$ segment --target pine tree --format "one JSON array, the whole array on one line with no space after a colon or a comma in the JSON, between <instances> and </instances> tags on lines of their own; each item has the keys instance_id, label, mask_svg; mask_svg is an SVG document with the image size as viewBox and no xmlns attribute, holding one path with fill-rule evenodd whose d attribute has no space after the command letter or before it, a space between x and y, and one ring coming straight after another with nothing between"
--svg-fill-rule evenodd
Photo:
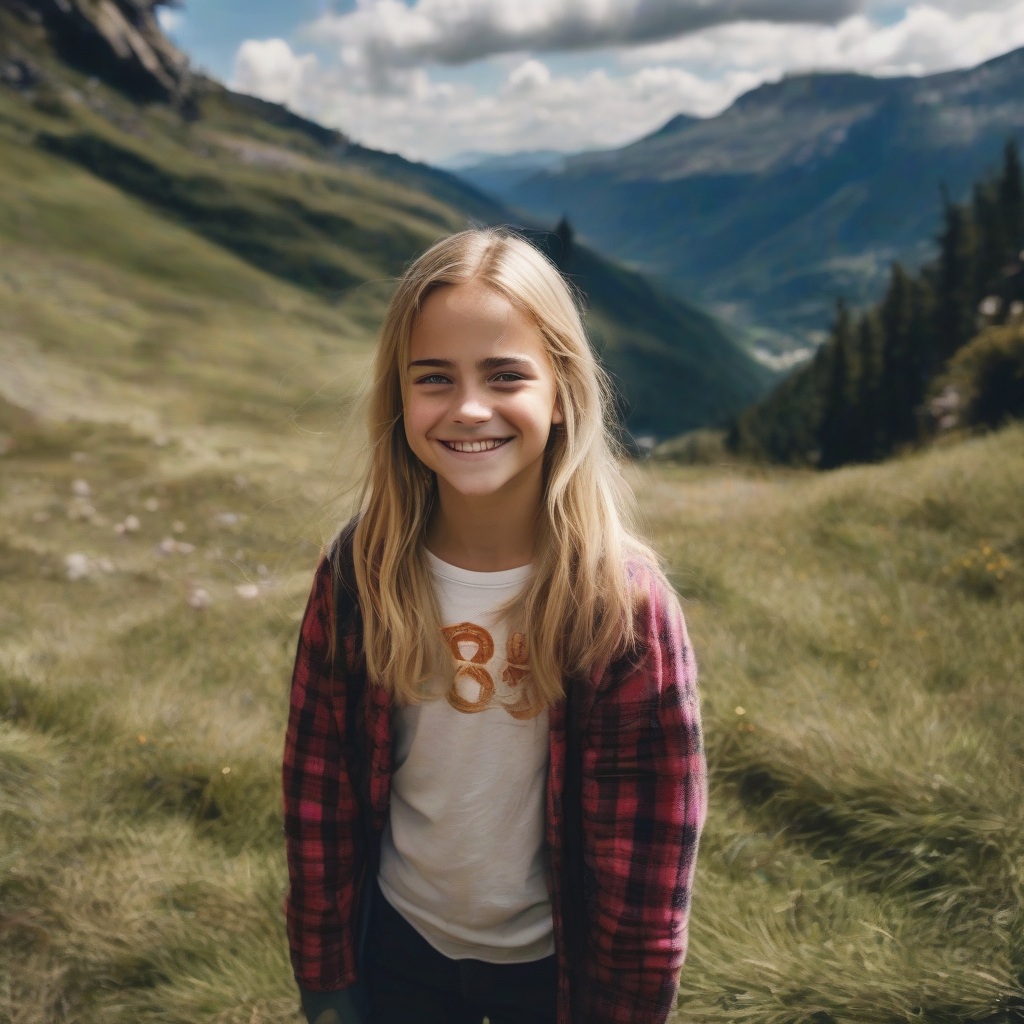
<instances>
[{"instance_id":1,"label":"pine tree","mask_svg":"<svg viewBox=\"0 0 1024 1024\"><path fill-rule=\"evenodd\" d=\"M850 313L841 299L837 304L836 319L831 333L823 399L823 411L819 439L819 465L823 468L832 468L851 461L854 437L853 404L851 400L856 384L856 366L852 364L853 334Z\"/></svg>"},{"instance_id":2,"label":"pine tree","mask_svg":"<svg viewBox=\"0 0 1024 1024\"><path fill-rule=\"evenodd\" d=\"M559 243L553 247L556 251L552 252L553 260L560 269L565 269L572 255L574 234L573 228L567 216L563 215L556 226L554 233Z\"/></svg>"},{"instance_id":3,"label":"pine tree","mask_svg":"<svg viewBox=\"0 0 1024 1024\"><path fill-rule=\"evenodd\" d=\"M977 183L974 187L972 209L976 242L976 283L974 294L979 300L989 295L998 295L1002 281L1002 272L1013 252L1008 223L1004 214L999 180Z\"/></svg>"},{"instance_id":4,"label":"pine tree","mask_svg":"<svg viewBox=\"0 0 1024 1024\"><path fill-rule=\"evenodd\" d=\"M977 262L975 226L969 208L953 203L946 196L943 216L944 220L943 229L939 239L940 250L936 278L937 303L935 329L936 343L931 359L930 372L935 373L944 362L974 335L976 324L976 270Z\"/></svg>"},{"instance_id":5,"label":"pine tree","mask_svg":"<svg viewBox=\"0 0 1024 1024\"><path fill-rule=\"evenodd\" d=\"M998 185L998 194L1001 213L1006 226L1005 230L1010 250L1008 256L1012 258L1019 255L1024 246L1024 175L1017 146L1015 140L1011 139L1007 144L1004 153L1004 167Z\"/></svg>"},{"instance_id":6,"label":"pine tree","mask_svg":"<svg viewBox=\"0 0 1024 1024\"><path fill-rule=\"evenodd\" d=\"M855 433L854 456L857 461L871 461L886 454L887 449L885 437L882 394L884 371L884 340L879 316L875 310L870 310L861 317L858 325L856 339L858 370L854 403Z\"/></svg>"}]
</instances>

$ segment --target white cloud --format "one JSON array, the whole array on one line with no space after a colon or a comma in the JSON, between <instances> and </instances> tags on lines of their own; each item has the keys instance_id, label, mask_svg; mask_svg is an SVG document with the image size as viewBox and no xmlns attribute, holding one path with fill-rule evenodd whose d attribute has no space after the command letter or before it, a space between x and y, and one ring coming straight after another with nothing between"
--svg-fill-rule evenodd
<instances>
[{"instance_id":1,"label":"white cloud","mask_svg":"<svg viewBox=\"0 0 1024 1024\"><path fill-rule=\"evenodd\" d=\"M157 19L161 28L164 32L169 34L174 32L181 24L183 19L181 13L166 7L159 7L156 12Z\"/></svg>"},{"instance_id":2,"label":"white cloud","mask_svg":"<svg viewBox=\"0 0 1024 1024\"><path fill-rule=\"evenodd\" d=\"M994 9L980 11L976 0L963 15L931 4L911 6L900 21L888 26L878 26L862 15L854 16L836 26L781 26L762 22L718 27L690 37L636 48L622 54L621 60L627 67L654 63L683 64L708 76L739 68L757 71L767 79L783 73L811 69L842 69L882 75L919 75L975 64L1024 44L1024 0L994 4Z\"/></svg>"},{"instance_id":3,"label":"white cloud","mask_svg":"<svg viewBox=\"0 0 1024 1024\"><path fill-rule=\"evenodd\" d=\"M347 66L354 68L406 67L428 61L458 65L496 54L521 51L560 51L589 49L669 38L720 24L756 19L778 22L836 22L863 6L863 0L632 0L417 0L411 7L400 0L359 0L356 10L343 14L326 14L308 27L307 34L321 43L337 45Z\"/></svg>"},{"instance_id":4,"label":"white cloud","mask_svg":"<svg viewBox=\"0 0 1024 1024\"><path fill-rule=\"evenodd\" d=\"M303 99L307 94L307 85L315 79L318 68L318 61L315 55L296 56L286 41L279 39L271 39L263 41L248 40L242 44L236 56L234 77L230 85L239 91L253 94L270 101L300 107Z\"/></svg>"},{"instance_id":5,"label":"white cloud","mask_svg":"<svg viewBox=\"0 0 1024 1024\"><path fill-rule=\"evenodd\" d=\"M501 84L485 89L464 73L447 79L444 67L422 65L366 67L359 50L323 66L313 55L297 55L284 40L248 41L238 51L234 87L277 101L342 130L363 143L431 161L468 149L495 152L549 148L566 151L622 145L653 129L677 113L713 116L745 91L788 72L815 69L844 69L879 74L919 74L977 63L1024 44L1024 0L982 0L939 0L911 7L893 24L879 25L860 13L834 25L782 25L760 22L720 25L671 41L614 49L598 69L576 74L556 73L536 52L490 59L490 73L501 70ZM478 0L443 0L452 7L475 8ZM589 0L610 9L626 0ZM525 10L532 11L535 0L522 0ZM364 0L363 11L381 6ZM547 0L550 8L570 0Z\"/></svg>"}]
</instances>

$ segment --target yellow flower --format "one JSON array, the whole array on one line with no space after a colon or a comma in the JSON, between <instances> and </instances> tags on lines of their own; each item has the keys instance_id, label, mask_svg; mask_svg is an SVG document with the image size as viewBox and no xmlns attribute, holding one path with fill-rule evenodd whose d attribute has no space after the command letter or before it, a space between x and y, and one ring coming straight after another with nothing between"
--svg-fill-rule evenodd
<instances>
[{"instance_id":1,"label":"yellow flower","mask_svg":"<svg viewBox=\"0 0 1024 1024\"><path fill-rule=\"evenodd\" d=\"M231 768L227 766L226 766L222 768L222 775L226 775L230 774L231 770Z\"/></svg>"},{"instance_id":2,"label":"yellow flower","mask_svg":"<svg viewBox=\"0 0 1024 1024\"><path fill-rule=\"evenodd\" d=\"M744 715L746 713L744 708L741 706L737 706L735 709L735 713L740 716Z\"/></svg>"}]
</instances>

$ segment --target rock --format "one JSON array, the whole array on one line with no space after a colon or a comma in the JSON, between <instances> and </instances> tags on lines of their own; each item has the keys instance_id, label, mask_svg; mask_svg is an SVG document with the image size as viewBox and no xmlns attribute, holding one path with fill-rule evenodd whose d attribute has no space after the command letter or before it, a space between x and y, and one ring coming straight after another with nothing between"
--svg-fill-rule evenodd
<instances>
[{"instance_id":1,"label":"rock","mask_svg":"<svg viewBox=\"0 0 1024 1024\"><path fill-rule=\"evenodd\" d=\"M34 14L45 26L55 49L71 64L128 92L140 101L159 100L186 101L190 97L192 78L187 59L163 34L156 16L157 0L0 0L0 5Z\"/></svg>"}]
</instances>

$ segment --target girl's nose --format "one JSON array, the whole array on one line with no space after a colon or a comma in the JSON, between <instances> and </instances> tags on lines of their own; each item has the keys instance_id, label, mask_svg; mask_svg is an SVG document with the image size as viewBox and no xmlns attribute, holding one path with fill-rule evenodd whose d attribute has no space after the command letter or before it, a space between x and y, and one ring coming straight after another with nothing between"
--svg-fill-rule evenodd
<instances>
[{"instance_id":1,"label":"girl's nose","mask_svg":"<svg viewBox=\"0 0 1024 1024\"><path fill-rule=\"evenodd\" d=\"M472 391L466 391L461 397L455 408L453 415L453 421L461 423L478 423L485 422L490 419L492 414L489 405L484 402Z\"/></svg>"}]
</instances>

